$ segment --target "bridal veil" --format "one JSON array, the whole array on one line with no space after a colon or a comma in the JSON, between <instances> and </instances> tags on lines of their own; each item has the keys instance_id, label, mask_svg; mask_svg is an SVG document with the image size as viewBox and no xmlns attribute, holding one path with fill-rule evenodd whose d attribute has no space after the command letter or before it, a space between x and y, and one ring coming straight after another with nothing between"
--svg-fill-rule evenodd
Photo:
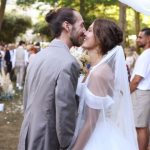
<instances>
[{"instance_id":1,"label":"bridal veil","mask_svg":"<svg viewBox=\"0 0 150 150\"><path fill-rule=\"evenodd\" d=\"M120 137L126 140L130 148L125 150L138 150L138 146L133 118L132 105L130 94L128 79L127 71L124 54L123 50L121 46L117 46L103 56L102 60L95 66L91 69L89 75L84 83L79 83L77 93L80 97L79 113L75 132L72 143L72 145L77 144L79 140L85 146L81 150L83 149L101 150L98 148L99 142L105 142L106 139L100 138L102 134L98 128L105 128L102 132L106 131L110 131L106 136L109 139L111 135L110 130L109 126L113 126L111 130L117 129L116 132L119 131ZM85 148L89 145L91 137L94 144L95 141L95 149L94 145L89 148ZM102 149L103 150L117 150L115 149ZM98 141L95 139L98 135ZM108 140L108 145L111 144ZM105 125L102 127L101 124ZM86 128L88 129L86 132ZM121 149L123 150L123 146ZM115 132L114 137L116 133ZM118 143L119 145L119 140Z\"/></svg>"}]
</instances>

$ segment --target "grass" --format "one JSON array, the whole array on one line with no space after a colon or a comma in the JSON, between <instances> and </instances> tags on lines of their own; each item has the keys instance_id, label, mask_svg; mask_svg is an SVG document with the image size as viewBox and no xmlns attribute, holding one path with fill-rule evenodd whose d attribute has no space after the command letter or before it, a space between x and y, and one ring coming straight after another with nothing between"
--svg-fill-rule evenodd
<instances>
[{"instance_id":1,"label":"grass","mask_svg":"<svg viewBox=\"0 0 150 150\"><path fill-rule=\"evenodd\" d=\"M19 133L22 121L23 116L22 115L22 93L17 92L14 97L10 100L5 100L7 99L0 100L0 103L4 103L4 112L0 112L0 150L15 150L17 149Z\"/></svg>"}]
</instances>

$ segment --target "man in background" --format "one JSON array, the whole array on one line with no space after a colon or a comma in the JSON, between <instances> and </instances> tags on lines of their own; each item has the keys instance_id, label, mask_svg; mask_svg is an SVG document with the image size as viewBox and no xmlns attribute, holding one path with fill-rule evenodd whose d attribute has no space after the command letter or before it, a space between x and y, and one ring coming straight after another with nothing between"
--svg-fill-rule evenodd
<instances>
[{"instance_id":1,"label":"man in background","mask_svg":"<svg viewBox=\"0 0 150 150\"><path fill-rule=\"evenodd\" d=\"M139 146L139 150L147 150L149 138L149 128L148 128L150 113L150 28L145 28L140 31L136 41L137 42L137 46L141 47L144 50L137 60L131 79L130 88L132 95L133 107L135 122L135 124L137 132L138 142Z\"/></svg>"},{"instance_id":2,"label":"man in background","mask_svg":"<svg viewBox=\"0 0 150 150\"><path fill-rule=\"evenodd\" d=\"M22 90L23 88L23 83L25 70L28 62L28 53L26 49L23 47L25 47L25 43L24 41L20 41L19 44L18 49L17 47L14 51L13 66L15 70L16 78L16 88L17 86L18 90Z\"/></svg>"}]
</instances>

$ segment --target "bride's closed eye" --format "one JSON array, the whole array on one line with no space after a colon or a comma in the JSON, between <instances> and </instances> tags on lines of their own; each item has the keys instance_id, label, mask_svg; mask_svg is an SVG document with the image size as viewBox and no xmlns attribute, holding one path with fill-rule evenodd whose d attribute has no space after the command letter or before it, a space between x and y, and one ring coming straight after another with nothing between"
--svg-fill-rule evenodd
<instances>
[{"instance_id":1,"label":"bride's closed eye","mask_svg":"<svg viewBox=\"0 0 150 150\"><path fill-rule=\"evenodd\" d=\"M89 27L87 31L89 32L92 32L92 29L90 28Z\"/></svg>"}]
</instances>

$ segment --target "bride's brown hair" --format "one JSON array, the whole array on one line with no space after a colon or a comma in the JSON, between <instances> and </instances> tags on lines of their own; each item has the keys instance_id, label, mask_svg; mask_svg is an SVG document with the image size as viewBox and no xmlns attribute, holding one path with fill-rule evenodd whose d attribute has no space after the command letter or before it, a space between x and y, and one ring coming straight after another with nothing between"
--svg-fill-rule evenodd
<instances>
[{"instance_id":1,"label":"bride's brown hair","mask_svg":"<svg viewBox=\"0 0 150 150\"><path fill-rule=\"evenodd\" d=\"M101 51L101 53L104 55L105 54L117 45L120 45L123 40L123 33L122 31L113 21L105 19L97 19L94 21L93 32L94 30L94 35L99 44Z\"/></svg>"}]
</instances>

